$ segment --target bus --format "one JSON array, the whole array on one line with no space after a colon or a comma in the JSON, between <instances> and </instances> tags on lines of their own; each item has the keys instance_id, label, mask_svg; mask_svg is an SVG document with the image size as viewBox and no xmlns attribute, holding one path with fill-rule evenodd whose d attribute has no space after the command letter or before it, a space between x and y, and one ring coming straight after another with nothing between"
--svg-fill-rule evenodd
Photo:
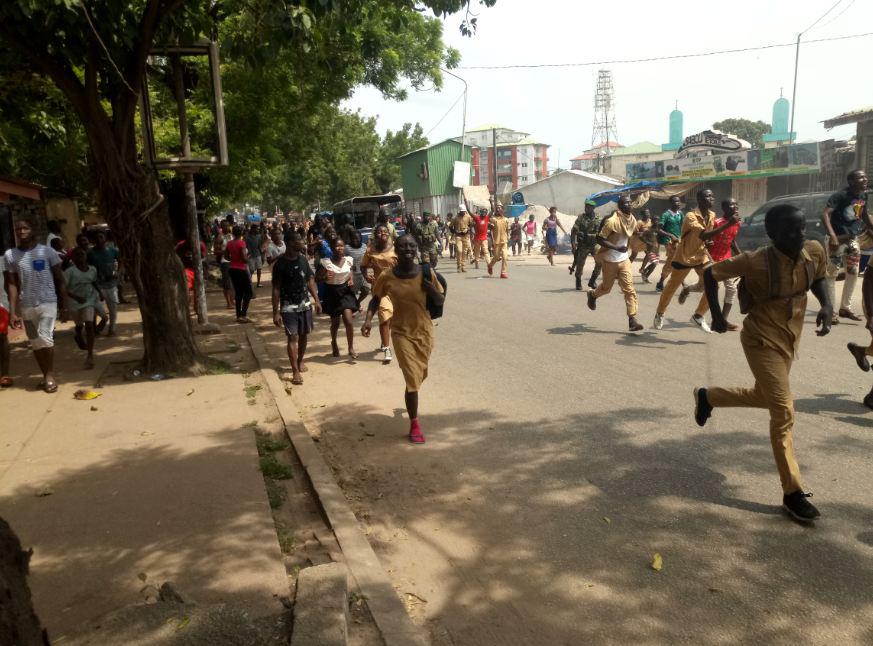
<instances>
[{"instance_id":1,"label":"bus","mask_svg":"<svg viewBox=\"0 0 873 646\"><path fill-rule=\"evenodd\" d=\"M396 194L384 194L386 195L363 196L355 197L336 203L333 207L333 218L334 226L338 227L346 221L353 221L356 229L361 232L362 239L366 243L376 223L380 210L388 211L390 221L395 222L403 213L403 204L401 196Z\"/></svg>"}]
</instances>

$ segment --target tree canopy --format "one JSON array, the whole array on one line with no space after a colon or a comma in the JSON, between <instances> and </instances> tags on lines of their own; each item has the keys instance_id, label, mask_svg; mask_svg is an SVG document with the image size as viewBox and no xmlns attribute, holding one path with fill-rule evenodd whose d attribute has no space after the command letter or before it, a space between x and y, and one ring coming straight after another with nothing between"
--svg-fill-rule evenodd
<instances>
[{"instance_id":1,"label":"tree canopy","mask_svg":"<svg viewBox=\"0 0 873 646\"><path fill-rule=\"evenodd\" d=\"M362 83L377 87L388 99L405 96L404 82L417 87L429 82L439 87L443 79L439 68L455 64L459 55L442 44L440 21L423 13L429 9L436 17L466 10L459 29L466 34L476 29L471 4L493 6L497 0L138 0L6 0L0 4L0 42L20 60L20 71L52 84L81 125L88 148L88 165L98 205L115 233L142 312L145 370L163 371L193 367L200 361L187 308L187 294L166 213L166 203L159 193L153 171L142 166L137 115L149 54L154 45L188 44L217 33L225 49L226 73L246 91L227 90L229 136L249 147L230 154L240 155L237 166L213 179L212 188L224 190L232 172L248 172L240 187L250 187L259 174L276 173L275 158L296 160L297 172L306 168L305 148L308 132L294 126L313 118L346 120L350 117L326 112ZM259 76L287 82L280 94L275 83L258 86ZM271 129L286 136L269 143L259 135ZM3 130L5 141L17 137L8 127ZM332 181L317 169L313 173L319 181ZM271 119L281 112L285 119Z\"/></svg>"},{"instance_id":2,"label":"tree canopy","mask_svg":"<svg viewBox=\"0 0 873 646\"><path fill-rule=\"evenodd\" d=\"M714 123L712 127L717 130L735 135L749 142L753 148L761 148L763 145L763 136L770 132L770 125L762 121L754 121L742 118L729 118Z\"/></svg>"}]
</instances>

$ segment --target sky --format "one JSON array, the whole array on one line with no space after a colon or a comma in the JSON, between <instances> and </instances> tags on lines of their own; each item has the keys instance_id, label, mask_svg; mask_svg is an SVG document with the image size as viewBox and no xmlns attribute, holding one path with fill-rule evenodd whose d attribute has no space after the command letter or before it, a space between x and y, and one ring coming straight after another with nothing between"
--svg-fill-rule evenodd
<instances>
[{"instance_id":1,"label":"sky","mask_svg":"<svg viewBox=\"0 0 873 646\"><path fill-rule=\"evenodd\" d=\"M873 3L868 0L841 0L831 12L807 31L838 0L735 0L729 4L697 0L592 2L583 0L498 0L494 8L479 8L478 31L471 39L459 34L460 14L444 18L444 41L461 52L460 68L453 71L468 82L467 128L493 123L524 132L549 145L550 168L568 168L570 158L591 147L597 69L611 69L614 83L618 141L627 146L645 140L660 144L668 142L668 116L676 101L684 114L684 136L710 128L715 121L735 116L770 123L773 103L782 93L791 100L795 55L795 46L677 60L555 68L476 70L471 66L585 62L656 57L793 42L802 31L794 125L800 141L850 138L856 130L853 124L826 131L820 122L841 113L873 105L873 84L867 79L865 62L873 45L873 36L830 42L803 44L807 40L866 33L873 24ZM359 88L343 106L377 118L378 131L397 130L406 122L420 122L431 142L460 135L463 121L463 82L446 75L441 91L410 91L405 102L386 101L372 88Z\"/></svg>"}]
</instances>

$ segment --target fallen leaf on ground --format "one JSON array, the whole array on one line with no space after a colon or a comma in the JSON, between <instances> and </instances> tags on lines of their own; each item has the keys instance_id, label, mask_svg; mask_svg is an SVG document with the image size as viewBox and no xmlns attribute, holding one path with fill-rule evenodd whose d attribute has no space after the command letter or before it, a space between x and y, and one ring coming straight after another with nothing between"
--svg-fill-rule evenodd
<instances>
[{"instance_id":1,"label":"fallen leaf on ground","mask_svg":"<svg viewBox=\"0 0 873 646\"><path fill-rule=\"evenodd\" d=\"M94 391L82 390L78 390L73 393L74 399L81 400L92 400L102 395L103 394Z\"/></svg>"},{"instance_id":2,"label":"fallen leaf on ground","mask_svg":"<svg viewBox=\"0 0 873 646\"><path fill-rule=\"evenodd\" d=\"M46 485L37 491L35 495L38 497L44 497L52 495L54 493L50 486Z\"/></svg>"},{"instance_id":3,"label":"fallen leaf on ground","mask_svg":"<svg viewBox=\"0 0 873 646\"><path fill-rule=\"evenodd\" d=\"M608 517L603 516L602 519L606 524L611 524L611 519Z\"/></svg>"},{"instance_id":4,"label":"fallen leaf on ground","mask_svg":"<svg viewBox=\"0 0 873 646\"><path fill-rule=\"evenodd\" d=\"M98 409L97 407L92 405L90 408L91 411L98 411Z\"/></svg>"},{"instance_id":5,"label":"fallen leaf on ground","mask_svg":"<svg viewBox=\"0 0 873 646\"><path fill-rule=\"evenodd\" d=\"M190 622L190 618L188 617L184 617L179 623L176 627L177 632L178 631L184 629Z\"/></svg>"},{"instance_id":6,"label":"fallen leaf on ground","mask_svg":"<svg viewBox=\"0 0 873 646\"><path fill-rule=\"evenodd\" d=\"M148 578L146 573L142 572L139 572L137 576L141 581L145 582L147 579Z\"/></svg>"},{"instance_id":7,"label":"fallen leaf on ground","mask_svg":"<svg viewBox=\"0 0 873 646\"><path fill-rule=\"evenodd\" d=\"M192 388L189 392L186 393L186 396L191 396L195 391L196 390Z\"/></svg>"},{"instance_id":8,"label":"fallen leaf on ground","mask_svg":"<svg viewBox=\"0 0 873 646\"><path fill-rule=\"evenodd\" d=\"M656 571L661 571L663 566L663 559L661 555L656 552L653 556L651 564L651 568Z\"/></svg>"}]
</instances>

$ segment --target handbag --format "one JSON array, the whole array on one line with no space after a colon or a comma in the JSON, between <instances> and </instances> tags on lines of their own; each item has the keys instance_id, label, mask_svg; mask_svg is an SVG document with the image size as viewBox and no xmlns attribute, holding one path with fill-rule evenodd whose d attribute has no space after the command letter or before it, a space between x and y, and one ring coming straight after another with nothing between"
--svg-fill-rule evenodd
<instances>
[{"instance_id":1,"label":"handbag","mask_svg":"<svg viewBox=\"0 0 873 646\"><path fill-rule=\"evenodd\" d=\"M432 269L429 263L421 263L422 277L422 283L431 281L434 275L443 291L443 297L447 292L447 283L443 276ZM427 293L426 300L426 307L432 320L440 318L443 313L443 303L437 304L433 301L431 296Z\"/></svg>"}]
</instances>

